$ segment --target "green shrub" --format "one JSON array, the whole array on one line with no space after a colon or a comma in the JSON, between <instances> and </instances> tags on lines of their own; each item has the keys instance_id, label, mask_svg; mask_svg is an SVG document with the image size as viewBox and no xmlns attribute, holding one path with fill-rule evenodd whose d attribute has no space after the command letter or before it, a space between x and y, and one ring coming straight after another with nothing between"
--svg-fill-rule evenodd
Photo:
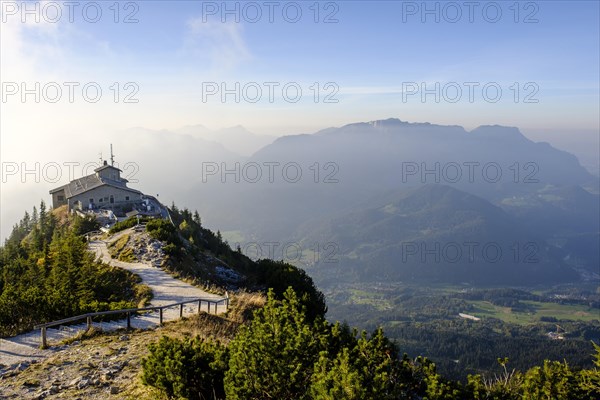
<instances>
[{"instance_id":1,"label":"green shrub","mask_svg":"<svg viewBox=\"0 0 600 400\"><path fill-rule=\"evenodd\" d=\"M86 233L99 230L100 226L98 222L95 217L91 216L81 217L76 215L72 225L73 232L77 235L82 235Z\"/></svg>"},{"instance_id":2,"label":"green shrub","mask_svg":"<svg viewBox=\"0 0 600 400\"><path fill-rule=\"evenodd\" d=\"M112 234L116 233L129 228L133 227L138 224L137 223L137 218L135 217L131 217L127 219L116 223L110 228L109 233Z\"/></svg>"},{"instance_id":3,"label":"green shrub","mask_svg":"<svg viewBox=\"0 0 600 400\"><path fill-rule=\"evenodd\" d=\"M158 240L177 245L180 245L180 240L177 231L176 227L168 221L161 219L153 219L146 224L146 229L150 236Z\"/></svg>"},{"instance_id":4,"label":"green shrub","mask_svg":"<svg viewBox=\"0 0 600 400\"><path fill-rule=\"evenodd\" d=\"M543 366L539 366L532 368L525 374L522 386L523 398L528 399L542 399L565 400L572 399L572 395L576 388L576 382L573 373L565 362L564 363L553 361L545 360Z\"/></svg>"},{"instance_id":5,"label":"green shrub","mask_svg":"<svg viewBox=\"0 0 600 400\"><path fill-rule=\"evenodd\" d=\"M268 288L273 289L274 293L278 299L282 299L289 286L297 293L300 298L301 302L306 308L307 316L310 320L314 320L319 317L324 317L327 311L326 303L323 293L318 290L311 277L302 269L281 261L275 261L268 259L262 259L257 262L258 280Z\"/></svg>"},{"instance_id":6,"label":"green shrub","mask_svg":"<svg viewBox=\"0 0 600 400\"><path fill-rule=\"evenodd\" d=\"M198 339L182 341L163 337L158 344L150 345L150 356L142 361L144 383L158 388L168 398L201 399L258 400L268 399L289 400L315 399L324 400L418 399L439 400L489 400L600 399L600 346L595 345L595 368L573 372L566 363L547 361L540 367L534 367L525 373L511 372L505 367L509 359L498 359L504 373L495 377L469 376L466 386L446 379L439 374L434 363L420 356L413 360L405 354L401 357L398 349L379 328L369 336L338 324L329 324L323 320L308 321L304 307L294 292L289 288L278 301L273 291L269 291L267 305L256 311L250 324L242 325L227 349L219 344Z\"/></svg>"},{"instance_id":7,"label":"green shrub","mask_svg":"<svg viewBox=\"0 0 600 400\"><path fill-rule=\"evenodd\" d=\"M171 243L169 243L162 248L165 254L170 255L174 255L178 254L179 250L178 247Z\"/></svg>"},{"instance_id":8,"label":"green shrub","mask_svg":"<svg viewBox=\"0 0 600 400\"><path fill-rule=\"evenodd\" d=\"M198 399L224 399L223 379L228 360L228 353L226 348L217 342L207 341L197 338L183 341L163 336L158 343L149 346L150 355L142 361L143 372L142 377L142 383L157 388L169 398L180 398L193 400Z\"/></svg>"},{"instance_id":9,"label":"green shrub","mask_svg":"<svg viewBox=\"0 0 600 400\"><path fill-rule=\"evenodd\" d=\"M236 337L229 345L231 353L228 370L225 376L225 385L228 400L246 400L273 399L286 400L309 399L308 389L314 364L318 359L320 352L327 349L326 325L323 321L309 322L306 317L305 309L292 289L288 289L284 294L282 301L276 300L273 290L269 290L267 303L263 309L257 310L250 326L243 326Z\"/></svg>"}]
</instances>

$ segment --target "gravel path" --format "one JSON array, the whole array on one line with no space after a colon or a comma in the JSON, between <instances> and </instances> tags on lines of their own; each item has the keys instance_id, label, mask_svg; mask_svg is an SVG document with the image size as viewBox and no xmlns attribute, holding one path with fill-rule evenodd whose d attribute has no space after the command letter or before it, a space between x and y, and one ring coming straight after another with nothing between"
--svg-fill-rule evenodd
<instances>
[{"instance_id":1,"label":"gravel path","mask_svg":"<svg viewBox=\"0 0 600 400\"><path fill-rule=\"evenodd\" d=\"M95 253L97 258L108 264L122 268L138 275L142 278L142 282L151 288L154 296L149 306L161 306L200 298L214 300L222 300L222 296L210 293L175 278L159 268L145 263L128 263L112 259L108 251L106 242L99 240L94 240L89 243L90 250ZM43 350L39 348L39 331L32 331L10 338L0 339L0 376L3 365L5 370L16 367L20 368L19 364L39 361L53 354L62 348L51 348ZM49 345L71 336L81 330L85 330L86 324L81 324L70 328L54 329L49 328L47 333ZM132 327L146 329L158 325L158 313L150 313L132 318ZM113 330L125 327L125 320L96 324L105 330ZM179 307L164 309L163 319L167 321L179 318ZM184 306L183 314L187 315L199 312L197 303L192 303ZM217 313L222 313L226 311L226 306L224 302L217 307ZM208 311L208 302L203 302L202 311ZM214 304L209 312L215 313Z\"/></svg>"},{"instance_id":2,"label":"gravel path","mask_svg":"<svg viewBox=\"0 0 600 400\"><path fill-rule=\"evenodd\" d=\"M152 289L154 296L151 302L151 306L157 306L180 302L196 298L200 298L220 300L223 296L209 293L199 288L177 279L173 277L161 269L144 263L129 263L116 260L111 258L107 248L106 242L97 240L90 242L89 246L99 259L105 263L125 269L140 276L143 283L147 285ZM219 308L219 312L225 312L224 306Z\"/></svg>"}]
</instances>

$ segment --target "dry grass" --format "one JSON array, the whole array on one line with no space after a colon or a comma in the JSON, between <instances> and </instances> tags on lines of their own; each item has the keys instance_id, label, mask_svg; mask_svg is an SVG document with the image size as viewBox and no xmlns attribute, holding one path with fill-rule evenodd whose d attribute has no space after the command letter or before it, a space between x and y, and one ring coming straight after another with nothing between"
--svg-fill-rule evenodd
<instances>
[{"instance_id":1,"label":"dry grass","mask_svg":"<svg viewBox=\"0 0 600 400\"><path fill-rule=\"evenodd\" d=\"M65 225L69 222L69 215L67 205L64 205L57 208L51 209L51 213L55 218L58 226L61 227Z\"/></svg>"},{"instance_id":2,"label":"dry grass","mask_svg":"<svg viewBox=\"0 0 600 400\"><path fill-rule=\"evenodd\" d=\"M92 326L84 331L79 332L74 336L70 338L65 339L60 342L59 345L67 345L77 341L80 341L86 339L90 339L101 335L104 331L100 328L92 325Z\"/></svg>"},{"instance_id":3,"label":"dry grass","mask_svg":"<svg viewBox=\"0 0 600 400\"><path fill-rule=\"evenodd\" d=\"M138 283L134 287L134 295L135 299L138 299L138 303L137 307L142 308L148 306L153 297L153 293L151 288L145 284Z\"/></svg>"},{"instance_id":4,"label":"dry grass","mask_svg":"<svg viewBox=\"0 0 600 400\"><path fill-rule=\"evenodd\" d=\"M251 292L241 291L234 294L230 294L230 308L227 315L230 320L240 323L244 323L252 318L252 314L255 310L263 307L266 302L266 297L264 293L258 292Z\"/></svg>"},{"instance_id":5,"label":"dry grass","mask_svg":"<svg viewBox=\"0 0 600 400\"><path fill-rule=\"evenodd\" d=\"M230 306L228 312L223 315L216 315L204 313L191 316L171 325L165 325L163 329L163 335L179 338L192 338L198 336L202 338L218 340L225 344L234 338L240 325L247 323L252 317L254 311L264 305L266 301L265 295L261 293L241 291L230 295Z\"/></svg>"},{"instance_id":6,"label":"dry grass","mask_svg":"<svg viewBox=\"0 0 600 400\"><path fill-rule=\"evenodd\" d=\"M115 252L115 255L118 255L128 243L130 238L129 234L124 234L116 240L113 241L108 244L109 251L111 252Z\"/></svg>"}]
</instances>

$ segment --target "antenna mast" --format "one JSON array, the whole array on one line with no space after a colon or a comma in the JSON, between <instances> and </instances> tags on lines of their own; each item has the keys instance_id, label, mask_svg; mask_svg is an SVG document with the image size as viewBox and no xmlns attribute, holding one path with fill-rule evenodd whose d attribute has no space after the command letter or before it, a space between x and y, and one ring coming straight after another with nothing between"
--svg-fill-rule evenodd
<instances>
[{"instance_id":1,"label":"antenna mast","mask_svg":"<svg viewBox=\"0 0 600 400\"><path fill-rule=\"evenodd\" d=\"M110 154L111 152L110 158L111 162L111 166L114 166L114 162L113 147L111 143L110 145Z\"/></svg>"}]
</instances>

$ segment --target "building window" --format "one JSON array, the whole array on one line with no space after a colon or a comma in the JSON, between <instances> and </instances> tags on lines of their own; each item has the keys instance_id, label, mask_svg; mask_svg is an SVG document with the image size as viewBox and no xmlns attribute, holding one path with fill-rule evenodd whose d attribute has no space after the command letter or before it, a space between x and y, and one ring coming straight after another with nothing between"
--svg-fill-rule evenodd
<instances>
[{"instance_id":1,"label":"building window","mask_svg":"<svg viewBox=\"0 0 600 400\"><path fill-rule=\"evenodd\" d=\"M125 198L126 201L129 201L130 199L129 195L128 197L127 195Z\"/></svg>"},{"instance_id":2,"label":"building window","mask_svg":"<svg viewBox=\"0 0 600 400\"><path fill-rule=\"evenodd\" d=\"M91 198L88 200L90 201L88 202L93 204L94 203L94 199L92 198Z\"/></svg>"},{"instance_id":3,"label":"building window","mask_svg":"<svg viewBox=\"0 0 600 400\"><path fill-rule=\"evenodd\" d=\"M60 195L58 195L57 198L58 201L64 201L64 196Z\"/></svg>"},{"instance_id":4,"label":"building window","mask_svg":"<svg viewBox=\"0 0 600 400\"><path fill-rule=\"evenodd\" d=\"M102 203L103 201L103 200L101 197L99 200L99 203Z\"/></svg>"}]
</instances>

